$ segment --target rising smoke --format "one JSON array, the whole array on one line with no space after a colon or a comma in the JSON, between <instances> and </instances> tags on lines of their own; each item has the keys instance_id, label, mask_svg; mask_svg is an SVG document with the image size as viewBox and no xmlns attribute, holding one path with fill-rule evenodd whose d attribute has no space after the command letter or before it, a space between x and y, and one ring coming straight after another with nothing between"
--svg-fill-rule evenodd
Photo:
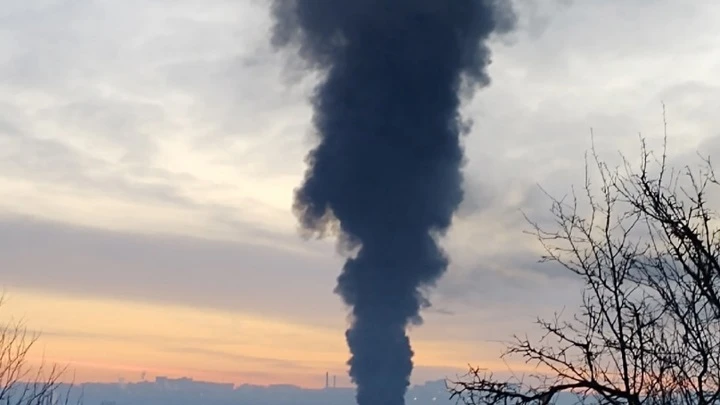
<instances>
[{"instance_id":1,"label":"rising smoke","mask_svg":"<svg viewBox=\"0 0 720 405\"><path fill-rule=\"evenodd\" d=\"M502 0L277 0L272 4L275 23L273 40L276 46L294 45L310 67L324 74L312 97L315 126L320 143L307 157L308 166L302 186L296 190L294 209L304 229L322 234L336 232L348 256L335 290L352 309L352 322L345 335L351 352L350 375L357 386L357 402L361 405L402 405L413 365L413 353L406 331L409 324L421 324L420 310L429 304L422 291L432 286L447 269L448 259L436 241L448 228L463 197L461 168L464 160L460 138L467 129L459 119L460 90L488 84L489 52L485 42L492 33L510 30L513 20L510 4Z\"/></svg>"}]
</instances>

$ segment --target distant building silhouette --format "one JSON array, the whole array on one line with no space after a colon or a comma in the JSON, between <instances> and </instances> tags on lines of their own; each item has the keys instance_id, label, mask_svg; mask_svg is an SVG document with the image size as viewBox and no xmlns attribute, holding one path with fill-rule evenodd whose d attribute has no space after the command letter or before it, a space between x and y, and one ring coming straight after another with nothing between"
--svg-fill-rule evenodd
<instances>
[{"instance_id":1,"label":"distant building silhouette","mask_svg":"<svg viewBox=\"0 0 720 405\"><path fill-rule=\"evenodd\" d=\"M166 376L157 376L154 381L147 381L116 383L86 383L73 387L68 404L81 403L85 405L232 405L242 404L285 405L355 405L355 389L348 387L336 387L337 378L333 375L332 386L329 373L326 376L326 386L314 389L308 389L288 384L278 384L266 386L247 384L235 386L229 383L220 383L196 381L191 378L170 378ZM405 400L408 405L449 405L454 403L449 400L444 381L440 380L410 387ZM37 405L64 405L49 396ZM58 387L59 392L69 391L69 386L61 383Z\"/></svg>"},{"instance_id":2,"label":"distant building silhouette","mask_svg":"<svg viewBox=\"0 0 720 405\"><path fill-rule=\"evenodd\" d=\"M174 390L178 391L181 390L185 391L189 390L204 391L232 391L234 388L234 384L230 383L221 383L196 381L191 378L185 377L174 379L163 376L157 376L155 379L155 384L166 390Z\"/></svg>"}]
</instances>

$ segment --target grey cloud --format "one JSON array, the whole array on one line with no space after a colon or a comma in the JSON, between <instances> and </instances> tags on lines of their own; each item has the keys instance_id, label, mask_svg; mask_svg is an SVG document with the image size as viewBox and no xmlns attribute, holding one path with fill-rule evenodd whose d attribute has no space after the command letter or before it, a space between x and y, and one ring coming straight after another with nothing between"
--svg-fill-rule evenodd
<instances>
[{"instance_id":1,"label":"grey cloud","mask_svg":"<svg viewBox=\"0 0 720 405\"><path fill-rule=\"evenodd\" d=\"M122 9L107 10L98 2L87 0L63 0L41 3L16 3L15 7L4 10L1 39L21 38L20 41L3 41L3 50L9 59L0 69L2 76L2 85L23 91L31 90L47 93L59 92L76 93L83 90L89 81L105 75L117 65L122 41L130 41L136 37L138 31L132 25L112 23L124 14Z\"/></svg>"},{"instance_id":2,"label":"grey cloud","mask_svg":"<svg viewBox=\"0 0 720 405\"><path fill-rule=\"evenodd\" d=\"M304 97L308 88L280 86L280 59L265 45L268 25L267 6L261 2L243 3L217 0L205 3L192 1L174 2L170 10L165 1L130 1L117 3L77 0L18 5L3 10L0 49L5 55L5 63L0 64L0 87L5 89L4 101L23 112L25 132L35 137L54 138L63 144L109 145L125 153L115 164L151 168L158 151L160 136L172 139L189 135L192 146L214 158L216 163L234 167L242 173L256 176L291 175L300 171L306 147L308 126ZM40 96L40 108L19 103L16 94ZM267 155L278 143L284 146L277 154ZM45 133L48 126L62 129L57 133Z\"/></svg>"},{"instance_id":3,"label":"grey cloud","mask_svg":"<svg viewBox=\"0 0 720 405\"><path fill-rule=\"evenodd\" d=\"M81 194L92 192L100 192L104 195L128 199L141 199L188 206L193 204L190 200L182 196L177 188L167 183L144 184L140 181L133 181L122 174L115 165L87 154L52 138L41 138L19 132L12 134L0 135L0 141L4 144L0 154L0 176L12 179L25 179L42 185L48 189Z\"/></svg>"},{"instance_id":4,"label":"grey cloud","mask_svg":"<svg viewBox=\"0 0 720 405\"><path fill-rule=\"evenodd\" d=\"M716 118L717 112L720 108L720 84L715 85L694 80L686 80L669 86L659 91L656 98L662 100L666 105L669 134L678 137L694 137L707 134L717 135L720 131ZM683 133L678 133L676 122L681 120L690 123Z\"/></svg>"},{"instance_id":5,"label":"grey cloud","mask_svg":"<svg viewBox=\"0 0 720 405\"><path fill-rule=\"evenodd\" d=\"M270 316L305 319L320 323L333 319L341 319L342 309L332 294L335 265L306 254L294 253L283 248L156 235L135 235L17 219L7 219L0 222L0 277L10 292L14 287L79 294L85 296L108 297L259 313ZM279 236L274 238L277 247L284 237Z\"/></svg>"},{"instance_id":6,"label":"grey cloud","mask_svg":"<svg viewBox=\"0 0 720 405\"><path fill-rule=\"evenodd\" d=\"M152 166L159 136L190 132L188 142L218 163L236 168L239 173L260 177L297 176L302 172L302 157L308 148L309 115L305 100L312 78L294 83L283 69L285 61L267 47L266 4L259 2L165 0L113 2L78 1L8 2L0 15L1 87L0 173L7 178L24 179L47 190L81 195L91 192L116 198L187 208L189 215L205 215L228 229L285 245L298 246L289 237L249 226L236 207L200 204L182 192L181 184L209 190L233 186L197 180L191 173L173 172ZM692 8L682 1L571 2L519 0L521 32L511 46L497 45L491 73L495 81L468 105L465 113L476 122L468 139L467 198L459 215L463 221L473 221L481 213L491 214L508 226L503 231L520 236L526 227L520 209L543 223L547 220L548 199L536 188L538 183L557 196L582 183L582 153L590 146L589 127L593 127L602 152L613 153L627 145L636 151L637 132L648 132L649 123L661 123L659 100L668 102L671 121L697 122L697 134L716 133L717 88L687 81L695 61L714 24L711 1L697 2ZM0 269L3 279L20 286L228 308L260 308L271 313L310 314L309 303L342 311L332 290L338 266L278 250L187 239L131 235L22 222L0 223L7 257L23 261ZM515 245L515 253L479 254L457 271L451 271L439 290L438 307L454 313L457 320L478 308L517 298L518 305L542 302L546 293L560 300L565 281L548 268L535 266L535 253ZM106 161L101 156L77 149L59 134L44 132L47 125L64 128L80 143L105 142L126 153L128 160ZM26 100L49 101L50 107L38 112ZM269 300L256 286L274 286ZM42 250L32 257L27 246ZM513 269L515 276L507 276L502 269ZM11 235L25 236L13 242Z\"/></svg>"},{"instance_id":7,"label":"grey cloud","mask_svg":"<svg viewBox=\"0 0 720 405\"><path fill-rule=\"evenodd\" d=\"M551 199L545 192L559 198L570 191L572 183L563 184L561 176L550 183L550 191L540 188L546 185L520 180L507 180L506 185L488 181L482 182L471 180L467 182L466 197L470 201L459 214L460 236L451 235L447 245L453 262L449 271L440 282L436 294L438 301L454 312L459 308L483 307L506 301L508 296L513 296L513 302L523 305L543 301L537 296L555 288L573 282L573 276L559 266L548 263L539 263L542 253L541 245L531 233L534 227L528 220L546 229L552 229L555 225L551 210ZM487 242L493 243L495 238L512 242L498 250L486 247ZM577 158L582 163L582 154Z\"/></svg>"},{"instance_id":8,"label":"grey cloud","mask_svg":"<svg viewBox=\"0 0 720 405\"><path fill-rule=\"evenodd\" d=\"M573 0L519 0L515 2L516 6L519 10L519 20L517 24L530 38L536 38L542 36L548 28L552 22L553 15L564 10L562 9L573 5Z\"/></svg>"},{"instance_id":9,"label":"grey cloud","mask_svg":"<svg viewBox=\"0 0 720 405\"><path fill-rule=\"evenodd\" d=\"M270 55L248 55L236 54L218 58L202 58L182 60L162 68L169 82L175 88L197 97L203 102L197 104L199 116L215 124L219 134L227 136L245 132L251 132L260 128L267 128L273 114L284 107L302 104L302 94L294 94L288 89L284 89L277 84L279 71L274 62L278 60ZM258 112L260 116L247 117L237 112Z\"/></svg>"},{"instance_id":10,"label":"grey cloud","mask_svg":"<svg viewBox=\"0 0 720 405\"><path fill-rule=\"evenodd\" d=\"M210 223L235 232L239 235L246 234L253 228L257 236L263 231L243 217L243 207L220 203L201 203L196 201L182 187L190 187L197 190L220 191L236 191L238 186L201 180L188 173L179 173L144 165L139 162L129 163L115 163L101 159L51 137L39 137L27 132L26 125L22 118L14 119L0 114L0 150L0 178L28 181L43 188L45 193L111 197L120 200L174 207L185 209L188 213L206 218ZM255 206L263 205L258 201L248 201Z\"/></svg>"},{"instance_id":11,"label":"grey cloud","mask_svg":"<svg viewBox=\"0 0 720 405\"><path fill-rule=\"evenodd\" d=\"M431 307L426 309L425 312L427 313L431 313L440 315L445 316L451 316L456 315L454 311L442 308L438 308L438 307L433 306Z\"/></svg>"},{"instance_id":12,"label":"grey cloud","mask_svg":"<svg viewBox=\"0 0 720 405\"><path fill-rule=\"evenodd\" d=\"M172 347L164 347L163 351L174 354L197 354L218 359L227 360L232 360L240 364L245 363L245 365L249 364L266 366L275 368L286 371L290 370L295 371L306 371L314 369L309 363L300 363L293 361L271 358L260 357L233 353L222 350L211 349L188 346L174 346Z\"/></svg>"},{"instance_id":13,"label":"grey cloud","mask_svg":"<svg viewBox=\"0 0 720 405\"><path fill-rule=\"evenodd\" d=\"M485 263L472 268L460 271L453 269L441 281L431 298L432 303L453 312L453 317L440 316L430 311L425 311L425 316L432 327L419 329L418 334L438 339L454 339L467 342L476 341L507 341L514 334L523 333L533 330L533 322L539 317L547 317L567 306L574 312L578 307L582 283L556 268L552 269L535 263L535 256L530 252L517 258L507 257L502 258L492 257L483 258Z\"/></svg>"},{"instance_id":14,"label":"grey cloud","mask_svg":"<svg viewBox=\"0 0 720 405\"><path fill-rule=\"evenodd\" d=\"M55 329L39 329L37 330L29 330L29 332L46 337L53 337L66 338L74 340L114 342L132 342L154 347L160 342L162 342L167 345L237 345L244 341L242 336L227 336L212 338L201 338L189 336L176 336L176 337L145 334L119 334L97 333L73 330ZM112 314L108 314L108 323L113 323Z\"/></svg>"},{"instance_id":15,"label":"grey cloud","mask_svg":"<svg viewBox=\"0 0 720 405\"><path fill-rule=\"evenodd\" d=\"M84 138L94 143L98 142L118 147L125 153L120 161L147 161L158 151L152 136L153 127L167 119L166 113L158 103L140 102L112 99L105 97L94 96L39 110L35 115L38 119L50 121L67 134L82 133Z\"/></svg>"},{"instance_id":16,"label":"grey cloud","mask_svg":"<svg viewBox=\"0 0 720 405\"><path fill-rule=\"evenodd\" d=\"M564 285L577 284L577 278L557 265L545 263L539 263L540 256L537 251L525 251L519 250L513 253L505 255L491 255L479 257L479 263L475 266L464 269L456 269L445 277L438 286L437 293L442 302L446 303L450 302L463 306L467 305L471 306L484 302L490 305L507 301L508 296L516 297L511 301L525 305L529 294L548 292L557 287L564 289Z\"/></svg>"},{"instance_id":17,"label":"grey cloud","mask_svg":"<svg viewBox=\"0 0 720 405\"><path fill-rule=\"evenodd\" d=\"M702 143L700 145L697 152L700 156L709 157L712 163L720 160L720 134L719 134L711 138L707 139ZM697 157L694 158L697 159Z\"/></svg>"},{"instance_id":18,"label":"grey cloud","mask_svg":"<svg viewBox=\"0 0 720 405\"><path fill-rule=\"evenodd\" d=\"M488 182L484 182L478 178L466 174L464 181L464 198L456 214L460 218L466 218L478 212L484 211L492 206L496 199L498 192L494 185Z\"/></svg>"},{"instance_id":19,"label":"grey cloud","mask_svg":"<svg viewBox=\"0 0 720 405\"><path fill-rule=\"evenodd\" d=\"M710 35L706 28L714 26L712 8L717 5L710 1L696 2L690 8L684 1L666 0L650 2L639 0L625 1L621 3L598 1L576 2L529 0L518 2L522 39L515 42L513 48L509 50L513 58L530 58L536 61L529 73L534 79L563 78L574 69L573 64L591 60L605 62L586 67L600 69L623 58L628 61L646 59L662 59L666 55L687 55L694 52L688 44ZM657 24L662 24L663 30L657 30Z\"/></svg>"},{"instance_id":20,"label":"grey cloud","mask_svg":"<svg viewBox=\"0 0 720 405\"><path fill-rule=\"evenodd\" d=\"M473 118L476 124L466 142L469 161L467 172L483 175L483 180L522 178L551 187L548 183L564 185L577 184L582 166L582 154L590 145L589 128L595 128L597 145L602 152L615 153L619 150L636 150L637 133L657 135L662 123L660 103L663 99L675 115L673 120L694 131L693 136L702 137L718 131L712 127L714 120L707 114L717 102L716 92L694 90L691 98L665 92L668 87L682 86L692 77L699 81L712 79L705 75L701 58L709 53L699 50L709 43L715 4L701 1L691 8L682 2L668 0L657 2L575 2L567 6L550 1L518 1L521 20L533 19L535 14L548 15L547 27L542 35L532 35L527 24L519 26L523 38L508 46L497 45L494 49L494 63L491 67L492 85L478 94L465 110L465 115ZM664 28L658 33L655 26L661 20Z\"/></svg>"},{"instance_id":21,"label":"grey cloud","mask_svg":"<svg viewBox=\"0 0 720 405\"><path fill-rule=\"evenodd\" d=\"M582 288L581 280L558 264L538 262L542 253L539 244L529 244L517 242L509 252L488 253L483 251L455 266L440 283L432 300L445 308L449 308L456 313L455 323L472 322L493 324L493 328L502 329L497 323L507 318L532 317L555 310L561 310L564 306L576 301ZM492 204L485 205L483 209L503 221L508 226L502 231L517 235L517 241L526 236L521 234L523 229L530 230L530 225L519 215L513 215L511 211L521 210L545 229L553 230L556 225L550 211L550 199L536 184L520 183L519 192L520 198L516 199L515 205L507 205L504 193L512 192L512 186L494 188ZM541 185L555 198L569 197L572 185L580 195L580 205L587 203L583 201L582 178L582 154L578 154L573 165L579 169L580 176L569 176L560 174L556 177L547 178ZM686 164L693 168L703 163L697 154L714 157L720 152L720 136L714 136L703 141L696 150L676 153L670 150L669 165L681 170ZM635 161L639 152L639 141L636 135L627 137L631 152L626 155L631 161ZM601 159L618 160L620 154L609 145L601 150ZM479 228L483 226L479 213L472 213L462 219ZM495 331L485 332L463 330L462 334L481 333L476 337L484 339L490 336L503 336ZM720 200L717 187L709 195L712 204ZM697 91L704 93L707 87L690 85L689 89L691 94ZM441 323L443 319L433 318L433 323ZM478 238L477 245L482 246L483 240ZM645 237L644 231L640 230L639 237ZM592 174L597 185L597 174Z\"/></svg>"},{"instance_id":22,"label":"grey cloud","mask_svg":"<svg viewBox=\"0 0 720 405\"><path fill-rule=\"evenodd\" d=\"M262 53L251 55L233 55L225 58L186 60L164 67L167 79L174 88L198 99L193 108L194 116L200 126L206 129L193 138L193 145L202 150L214 150L218 156L216 161L231 165L246 173L250 171L256 175L281 175L294 174L301 170L302 158L309 146L310 114L305 101L307 86L283 86L278 83L281 74L278 68L279 58Z\"/></svg>"}]
</instances>

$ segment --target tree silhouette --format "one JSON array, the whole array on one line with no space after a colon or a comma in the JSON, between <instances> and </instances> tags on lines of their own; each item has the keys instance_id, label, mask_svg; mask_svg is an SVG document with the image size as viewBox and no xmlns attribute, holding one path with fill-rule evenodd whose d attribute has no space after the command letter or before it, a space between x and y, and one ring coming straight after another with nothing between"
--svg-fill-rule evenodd
<instances>
[{"instance_id":1,"label":"tree silhouette","mask_svg":"<svg viewBox=\"0 0 720 405\"><path fill-rule=\"evenodd\" d=\"M45 405L68 404L70 396L70 386L63 390L60 380L66 370L56 365L47 366L44 362L39 366L34 368L28 365L28 355L38 340L39 334L29 331L23 320L10 320L0 325L0 405ZM0 308L4 303L4 297L0 296Z\"/></svg>"},{"instance_id":2,"label":"tree silhouette","mask_svg":"<svg viewBox=\"0 0 720 405\"><path fill-rule=\"evenodd\" d=\"M583 281L582 304L576 314L570 317L559 315L550 320L538 319L537 324L543 333L539 339L516 336L502 356L518 356L538 368L533 374L500 380L479 368L471 368L467 376L449 384L451 396L469 404L547 404L555 402L563 391L579 403L622 404L686 404L699 405L720 403L720 234L717 213L707 206L710 195L719 185L708 157L696 168L669 169L665 142L660 156L648 151L645 140L641 139L641 159L638 167L623 158L623 164L613 168L599 159L594 147L586 159L586 179L582 193L573 192L566 198L551 198L553 225L547 226L529 220L533 233L543 245L545 253L541 261L555 263ZM597 174L598 186L591 181L590 168Z\"/></svg>"}]
</instances>

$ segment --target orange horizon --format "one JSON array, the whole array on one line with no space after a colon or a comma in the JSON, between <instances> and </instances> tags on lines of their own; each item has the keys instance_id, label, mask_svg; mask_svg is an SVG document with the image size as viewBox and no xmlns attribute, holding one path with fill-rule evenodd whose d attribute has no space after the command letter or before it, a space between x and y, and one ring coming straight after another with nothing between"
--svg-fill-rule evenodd
<instances>
[{"instance_id":1,"label":"orange horizon","mask_svg":"<svg viewBox=\"0 0 720 405\"><path fill-rule=\"evenodd\" d=\"M105 384L155 382L156 377L165 377L174 379L187 378L200 382L221 383L230 383L235 386L248 385L267 386L288 384L297 386L304 389L313 389L325 387L325 372L316 374L280 373L267 374L237 371L230 371L153 367L143 367L135 365L107 364L49 358L33 358L29 360L33 373L42 364L46 370L54 366L64 371L57 381L67 384L91 384L96 383ZM333 374L333 370L329 370L330 375L338 376L338 389L353 386L342 381L346 378L346 371Z\"/></svg>"},{"instance_id":2,"label":"orange horizon","mask_svg":"<svg viewBox=\"0 0 720 405\"><path fill-rule=\"evenodd\" d=\"M67 369L61 380L70 383L93 383L140 382L143 372L146 380L163 375L171 378L188 377L198 381L259 385L290 384L309 389L324 387L326 372L337 375L337 387L351 387L346 364L349 354L342 330L315 326L297 321L270 318L254 313L234 313L175 306L108 299L95 299L55 295L44 292L15 290L3 304L1 313L27 319L27 328L40 331L40 339L30 354L29 363L35 366L56 364ZM447 339L431 340L417 338L412 343L416 350L413 383L466 373L468 364L481 364L486 368L501 371L509 366L498 358L490 344ZM523 365L512 366L517 372L526 369Z\"/></svg>"},{"instance_id":3,"label":"orange horizon","mask_svg":"<svg viewBox=\"0 0 720 405\"><path fill-rule=\"evenodd\" d=\"M253 385L267 387L275 385L292 385L305 389L321 389L325 387L325 373L337 378L336 388L351 388L355 386L350 381L346 370L327 370L323 372L311 373L258 373L238 371L227 371L195 369L151 367L142 367L135 365L101 364L92 362L64 361L60 359L45 358L32 360L44 362L45 366L57 365L61 368L67 367L58 381L67 384L120 384L133 384L145 382L153 383L157 377L165 377L173 379L188 378L198 382L203 382L232 384L236 387L244 385ZM523 373L530 372L538 372L536 368L523 364L513 365L513 372ZM500 375L506 372L507 364L498 364L486 365L488 370ZM415 382L411 385L420 384L429 381L451 378L451 376L437 377ZM458 368L458 372L464 372L468 370Z\"/></svg>"}]
</instances>

